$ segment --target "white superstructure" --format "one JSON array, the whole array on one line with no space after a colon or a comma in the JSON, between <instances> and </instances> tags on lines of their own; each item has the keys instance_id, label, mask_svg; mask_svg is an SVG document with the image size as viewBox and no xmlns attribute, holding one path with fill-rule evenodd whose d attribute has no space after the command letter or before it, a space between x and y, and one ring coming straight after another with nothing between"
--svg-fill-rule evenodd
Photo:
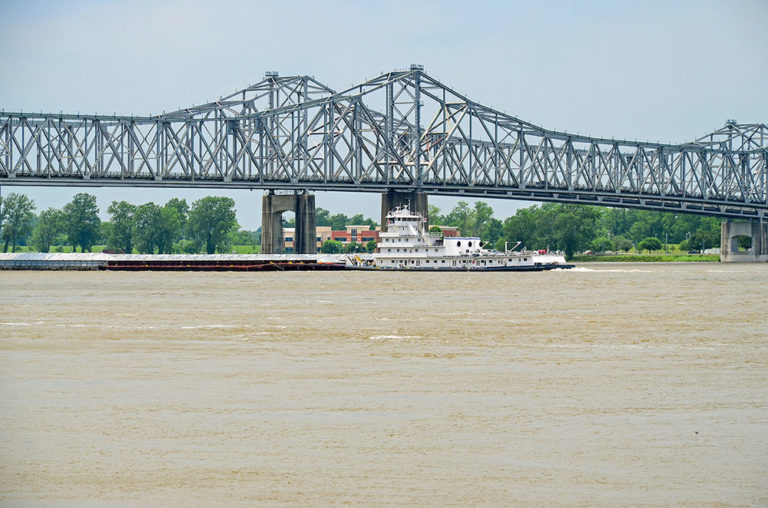
<instances>
[{"instance_id":1,"label":"white superstructure","mask_svg":"<svg viewBox=\"0 0 768 508\"><path fill-rule=\"evenodd\" d=\"M519 251L507 250L503 252L485 249L479 237L445 237L440 233L430 233L427 229L426 219L418 213L411 212L407 207L393 209L386 217L387 232L380 232L377 252L371 256L375 267L390 269L413 269L430 270L434 269L455 270L540 270L556 268L571 268L562 253L549 253L542 251Z\"/></svg>"}]
</instances>

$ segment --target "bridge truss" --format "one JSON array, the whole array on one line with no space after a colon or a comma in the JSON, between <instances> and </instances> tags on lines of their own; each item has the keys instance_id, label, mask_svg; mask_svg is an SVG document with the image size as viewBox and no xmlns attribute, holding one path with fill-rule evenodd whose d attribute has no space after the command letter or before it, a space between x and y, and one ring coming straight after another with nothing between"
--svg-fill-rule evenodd
<instances>
[{"instance_id":1,"label":"bridge truss","mask_svg":"<svg viewBox=\"0 0 768 508\"><path fill-rule=\"evenodd\" d=\"M217 187L309 191L419 191L433 194L554 201L710 214L725 217L764 219L768 208L768 127L764 124L740 124L730 120L724 127L689 143L677 145L588 137L545 129L472 101L426 74L419 65L406 70L391 72L338 93L308 76L281 77L269 72L262 81L212 103L150 117L55 114L0 113L0 185L137 186Z\"/></svg>"}]
</instances>

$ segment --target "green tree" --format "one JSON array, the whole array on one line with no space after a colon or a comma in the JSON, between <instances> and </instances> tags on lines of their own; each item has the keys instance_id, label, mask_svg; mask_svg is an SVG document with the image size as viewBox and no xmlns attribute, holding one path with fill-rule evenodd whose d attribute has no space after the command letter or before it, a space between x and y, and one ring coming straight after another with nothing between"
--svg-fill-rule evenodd
<instances>
[{"instance_id":1,"label":"green tree","mask_svg":"<svg viewBox=\"0 0 768 508\"><path fill-rule=\"evenodd\" d=\"M54 208L48 208L40 213L37 224L32 234L32 243L39 252L49 252L51 246L56 237L64 230L64 217L62 211Z\"/></svg>"},{"instance_id":2,"label":"green tree","mask_svg":"<svg viewBox=\"0 0 768 508\"><path fill-rule=\"evenodd\" d=\"M7 252L9 243L12 247L12 252L14 252L19 241L26 238L32 230L32 223L34 219L33 211L35 208L34 202L24 194L12 193L6 197L2 203L2 212L0 212L3 218L2 237L4 241L3 252Z\"/></svg>"},{"instance_id":3,"label":"green tree","mask_svg":"<svg viewBox=\"0 0 768 508\"><path fill-rule=\"evenodd\" d=\"M471 228L470 229L470 236L475 236L483 238L487 238L488 229L491 224L491 219L493 215L493 208L484 201L476 201L470 217Z\"/></svg>"},{"instance_id":4,"label":"green tree","mask_svg":"<svg viewBox=\"0 0 768 508\"><path fill-rule=\"evenodd\" d=\"M63 209L65 225L65 231L68 243L72 246L74 252L80 245L82 252L89 251L99 237L100 231L100 220L98 214L99 210L97 205L95 196L87 193L79 193L74 196L72 201L66 204Z\"/></svg>"},{"instance_id":5,"label":"green tree","mask_svg":"<svg viewBox=\"0 0 768 508\"><path fill-rule=\"evenodd\" d=\"M720 246L721 226L721 220L716 217L701 217L699 227L691 236L691 244L697 247L703 243L705 249L718 247Z\"/></svg>"},{"instance_id":6,"label":"green tree","mask_svg":"<svg viewBox=\"0 0 768 508\"><path fill-rule=\"evenodd\" d=\"M151 201L138 206L135 211L134 216L135 231L134 236L136 245L140 253L154 253L155 249L158 245L158 236L155 232L161 220L160 207Z\"/></svg>"},{"instance_id":7,"label":"green tree","mask_svg":"<svg viewBox=\"0 0 768 508\"><path fill-rule=\"evenodd\" d=\"M373 219L364 217L363 214L357 214L349 218L348 225L369 225L372 229L379 225Z\"/></svg>"},{"instance_id":8,"label":"green tree","mask_svg":"<svg viewBox=\"0 0 768 508\"><path fill-rule=\"evenodd\" d=\"M444 218L440 214L440 209L436 206L428 203L428 217L430 225L445 225Z\"/></svg>"},{"instance_id":9,"label":"green tree","mask_svg":"<svg viewBox=\"0 0 768 508\"><path fill-rule=\"evenodd\" d=\"M470 236L470 232L474 227L474 219L472 211L467 202L463 201L459 201L455 207L445 216L445 224L457 227L462 235Z\"/></svg>"},{"instance_id":10,"label":"green tree","mask_svg":"<svg viewBox=\"0 0 768 508\"><path fill-rule=\"evenodd\" d=\"M502 231L504 236L496 244L507 242L512 245L519 241L524 248L538 248L540 231L538 229L538 224L540 220L541 211L537 204L531 207L517 210L515 215L504 220Z\"/></svg>"},{"instance_id":11,"label":"green tree","mask_svg":"<svg viewBox=\"0 0 768 508\"><path fill-rule=\"evenodd\" d=\"M338 231L342 231L346 229L346 225L350 223L348 218L345 214L341 213L337 213L330 217L330 225L333 230Z\"/></svg>"},{"instance_id":12,"label":"green tree","mask_svg":"<svg viewBox=\"0 0 768 508\"><path fill-rule=\"evenodd\" d=\"M364 249L363 245L360 244L356 242L349 242L349 243L345 245L343 251L346 253L351 253L362 252Z\"/></svg>"},{"instance_id":13,"label":"green tree","mask_svg":"<svg viewBox=\"0 0 768 508\"><path fill-rule=\"evenodd\" d=\"M205 244L207 254L213 254L217 249L225 246L228 239L229 233L238 229L234 204L234 199L227 197L219 197L209 196L193 202L189 214L188 225L190 233L200 244Z\"/></svg>"},{"instance_id":14,"label":"green tree","mask_svg":"<svg viewBox=\"0 0 768 508\"><path fill-rule=\"evenodd\" d=\"M481 238L490 245L494 245L502 238L503 234L503 225L502 221L494 218L490 218L490 219L484 228L482 233Z\"/></svg>"},{"instance_id":15,"label":"green tree","mask_svg":"<svg viewBox=\"0 0 768 508\"><path fill-rule=\"evenodd\" d=\"M632 241L627 238L621 235L613 237L614 246L615 250L627 252L632 249L633 245Z\"/></svg>"},{"instance_id":16,"label":"green tree","mask_svg":"<svg viewBox=\"0 0 768 508\"><path fill-rule=\"evenodd\" d=\"M177 240L181 230L181 221L177 208L167 205L162 207L150 202L139 206L135 211L136 239L141 252L154 253L156 247L158 254L172 253L173 249L173 244Z\"/></svg>"},{"instance_id":17,"label":"green tree","mask_svg":"<svg viewBox=\"0 0 768 508\"><path fill-rule=\"evenodd\" d=\"M643 239L648 237L652 234L650 225L644 221L636 221L630 228L629 232L629 237L636 242L640 242Z\"/></svg>"},{"instance_id":18,"label":"green tree","mask_svg":"<svg viewBox=\"0 0 768 508\"><path fill-rule=\"evenodd\" d=\"M329 211L318 206L315 212L316 226L329 226L335 231L345 230L347 225L367 225L373 228L379 225L376 221L370 218L365 218L361 213L350 217L342 213L331 215ZM295 221L289 221L289 225L283 227L295 227Z\"/></svg>"},{"instance_id":19,"label":"green tree","mask_svg":"<svg viewBox=\"0 0 768 508\"><path fill-rule=\"evenodd\" d=\"M316 207L315 215L316 219L316 226L331 226L330 215L329 211L321 207Z\"/></svg>"},{"instance_id":20,"label":"green tree","mask_svg":"<svg viewBox=\"0 0 768 508\"><path fill-rule=\"evenodd\" d=\"M326 240L321 247L321 253L330 254L341 253L343 248L342 243L337 241L331 240Z\"/></svg>"},{"instance_id":21,"label":"green tree","mask_svg":"<svg viewBox=\"0 0 768 508\"><path fill-rule=\"evenodd\" d=\"M179 239L182 229L182 222L177 208L166 205L161 208L160 213L160 224L157 233L157 243L159 253L173 253L173 243Z\"/></svg>"},{"instance_id":22,"label":"green tree","mask_svg":"<svg viewBox=\"0 0 768 508\"><path fill-rule=\"evenodd\" d=\"M534 249L546 248L563 250L569 258L578 250L584 250L597 235L599 220L601 216L601 210L592 206L548 203L540 206L535 205L525 209L518 210L514 216L509 218L504 221L502 238L496 242L499 246L505 241L513 245L519 240L525 248Z\"/></svg>"},{"instance_id":23,"label":"green tree","mask_svg":"<svg viewBox=\"0 0 768 508\"><path fill-rule=\"evenodd\" d=\"M123 201L113 201L110 205L107 210L110 215L111 228L109 228L107 239L108 248L113 249L122 250L126 253L130 254L133 250L133 240L136 230L136 205Z\"/></svg>"},{"instance_id":24,"label":"green tree","mask_svg":"<svg viewBox=\"0 0 768 508\"><path fill-rule=\"evenodd\" d=\"M643 240L639 242L638 247L641 251L646 250L651 251L660 250L663 246L662 242L656 237L648 237L643 239Z\"/></svg>"},{"instance_id":25,"label":"green tree","mask_svg":"<svg viewBox=\"0 0 768 508\"><path fill-rule=\"evenodd\" d=\"M578 205L548 203L541 206L539 210L533 209L531 220L533 242L524 244L529 248L540 249L564 250L568 259L577 251L587 248L590 241L596 237L600 211L593 207Z\"/></svg>"},{"instance_id":26,"label":"green tree","mask_svg":"<svg viewBox=\"0 0 768 508\"><path fill-rule=\"evenodd\" d=\"M236 245L251 245L253 232L245 230L241 230L230 233L230 240L231 244Z\"/></svg>"},{"instance_id":27,"label":"green tree","mask_svg":"<svg viewBox=\"0 0 768 508\"><path fill-rule=\"evenodd\" d=\"M611 251L615 249L615 245L612 239L605 236L599 236L590 242L590 248L594 251L599 252L603 252L607 250Z\"/></svg>"},{"instance_id":28,"label":"green tree","mask_svg":"<svg viewBox=\"0 0 768 508\"><path fill-rule=\"evenodd\" d=\"M374 240L370 240L366 245L366 250L368 253L372 253L376 250L377 246L377 242Z\"/></svg>"},{"instance_id":29,"label":"green tree","mask_svg":"<svg viewBox=\"0 0 768 508\"><path fill-rule=\"evenodd\" d=\"M3 198L1 194L0 196L0 236L1 238L3 227L3 226L5 219L5 209L3 205Z\"/></svg>"},{"instance_id":30,"label":"green tree","mask_svg":"<svg viewBox=\"0 0 768 508\"><path fill-rule=\"evenodd\" d=\"M627 236L630 228L636 221L636 210L617 208L607 208L603 210L600 223L600 228L606 233L610 233L616 236Z\"/></svg>"},{"instance_id":31,"label":"green tree","mask_svg":"<svg viewBox=\"0 0 768 508\"><path fill-rule=\"evenodd\" d=\"M744 251L749 251L752 247L752 238L748 236L738 236L737 239L737 245L739 250Z\"/></svg>"},{"instance_id":32,"label":"green tree","mask_svg":"<svg viewBox=\"0 0 768 508\"><path fill-rule=\"evenodd\" d=\"M166 203L165 207L171 207L177 210L180 222L181 230L181 235L185 235L189 212L189 206L186 199L172 198Z\"/></svg>"},{"instance_id":33,"label":"green tree","mask_svg":"<svg viewBox=\"0 0 768 508\"><path fill-rule=\"evenodd\" d=\"M690 235L689 244L690 248L696 250L712 248L720 245L720 241L719 234L704 225L702 225Z\"/></svg>"}]
</instances>

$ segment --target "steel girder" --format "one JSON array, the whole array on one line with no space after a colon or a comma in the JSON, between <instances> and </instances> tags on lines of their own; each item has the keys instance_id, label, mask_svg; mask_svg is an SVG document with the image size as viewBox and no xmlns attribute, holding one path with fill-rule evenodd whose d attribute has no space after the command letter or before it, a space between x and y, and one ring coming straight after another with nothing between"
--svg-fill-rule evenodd
<instances>
[{"instance_id":1,"label":"steel girder","mask_svg":"<svg viewBox=\"0 0 768 508\"><path fill-rule=\"evenodd\" d=\"M263 81L212 103L150 117L103 116L0 113L0 185L109 185L254 188L302 190L382 191L386 189L419 190L433 194L556 201L710 214L726 217L764 218L768 207L768 129L765 124L739 124L730 120L726 126L693 142L679 145L596 138L548 130L471 101L424 73L419 65L406 70L391 72L338 93L308 76L280 77L270 72Z\"/></svg>"}]
</instances>

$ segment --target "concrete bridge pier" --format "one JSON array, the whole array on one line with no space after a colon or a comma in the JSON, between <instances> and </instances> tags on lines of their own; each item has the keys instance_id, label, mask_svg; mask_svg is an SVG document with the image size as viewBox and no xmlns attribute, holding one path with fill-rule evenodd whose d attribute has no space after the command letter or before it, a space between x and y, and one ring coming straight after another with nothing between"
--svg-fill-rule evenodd
<instances>
[{"instance_id":1,"label":"concrete bridge pier","mask_svg":"<svg viewBox=\"0 0 768 508\"><path fill-rule=\"evenodd\" d=\"M428 197L427 193L414 191L411 192L405 191L390 190L382 194L381 209L381 230L386 232L386 215L393 209L399 206L403 206L407 205L412 212L418 212L428 219Z\"/></svg>"},{"instance_id":2,"label":"concrete bridge pier","mask_svg":"<svg viewBox=\"0 0 768 508\"><path fill-rule=\"evenodd\" d=\"M316 240L316 223L315 196L311 194L297 194L279 195L269 192L263 195L262 204L262 253L267 254L285 253L285 248L282 235L282 213L289 211L294 211L296 225L294 239L294 253L303 254L313 254L317 253Z\"/></svg>"},{"instance_id":3,"label":"concrete bridge pier","mask_svg":"<svg viewBox=\"0 0 768 508\"><path fill-rule=\"evenodd\" d=\"M768 223L762 222L752 222L736 223L728 221L724 221L721 225L721 262L768 262ZM751 237L752 241L752 247L750 252L738 252L738 237L745 236Z\"/></svg>"}]
</instances>

